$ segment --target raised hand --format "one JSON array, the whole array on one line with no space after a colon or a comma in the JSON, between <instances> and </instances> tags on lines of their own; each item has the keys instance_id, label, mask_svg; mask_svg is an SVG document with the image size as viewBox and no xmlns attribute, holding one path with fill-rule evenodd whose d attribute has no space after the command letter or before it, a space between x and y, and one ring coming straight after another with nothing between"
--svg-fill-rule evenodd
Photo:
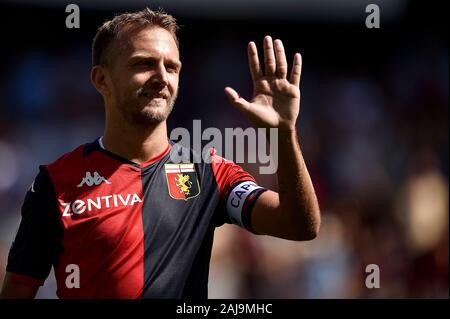
<instances>
[{"instance_id":1,"label":"raised hand","mask_svg":"<svg viewBox=\"0 0 450 319\"><path fill-rule=\"evenodd\" d=\"M254 42L250 42L248 46L248 54L249 66L253 82L253 98L249 101L239 96L235 90L229 87L225 87L225 92L230 102L249 119L252 123L258 127L264 127L268 128L272 127L289 130L294 130L300 107L300 92L299 87L302 63L301 56L299 53L295 53L292 69L288 80L287 78L288 68L284 47L280 39L273 41L269 35L264 38L264 73L258 57L257 48Z\"/></svg>"}]
</instances>

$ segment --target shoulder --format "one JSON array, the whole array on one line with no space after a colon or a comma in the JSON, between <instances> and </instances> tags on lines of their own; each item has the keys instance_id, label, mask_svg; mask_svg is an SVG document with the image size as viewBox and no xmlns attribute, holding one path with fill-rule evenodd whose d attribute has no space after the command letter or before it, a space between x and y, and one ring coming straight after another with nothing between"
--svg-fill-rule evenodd
<instances>
[{"instance_id":1,"label":"shoulder","mask_svg":"<svg viewBox=\"0 0 450 319\"><path fill-rule=\"evenodd\" d=\"M62 181L70 180L70 177L76 175L78 179L79 172L83 170L84 162L88 159L95 149L95 145L98 141L94 141L94 142L82 144L71 150L63 154L58 158L52 162L48 164L40 166L40 173L44 171L48 174L49 178L54 184L58 184Z\"/></svg>"},{"instance_id":2,"label":"shoulder","mask_svg":"<svg viewBox=\"0 0 450 319\"><path fill-rule=\"evenodd\" d=\"M91 144L83 144L78 146L72 150L65 153L49 164L43 165L50 170L53 170L58 168L62 166L66 166L75 163L81 159L83 157L85 148Z\"/></svg>"}]
</instances>

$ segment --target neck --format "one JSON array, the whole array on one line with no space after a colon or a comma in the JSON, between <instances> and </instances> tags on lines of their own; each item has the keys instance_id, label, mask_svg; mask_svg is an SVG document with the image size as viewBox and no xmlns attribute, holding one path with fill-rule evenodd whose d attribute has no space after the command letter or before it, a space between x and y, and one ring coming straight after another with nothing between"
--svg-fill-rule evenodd
<instances>
[{"instance_id":1,"label":"neck","mask_svg":"<svg viewBox=\"0 0 450 319\"><path fill-rule=\"evenodd\" d=\"M128 125L119 121L114 120L114 121L107 118L106 123L103 140L104 147L109 151L136 163L141 164L159 155L164 152L168 146L167 130L166 121L161 122L150 126L134 125L136 126Z\"/></svg>"}]
</instances>

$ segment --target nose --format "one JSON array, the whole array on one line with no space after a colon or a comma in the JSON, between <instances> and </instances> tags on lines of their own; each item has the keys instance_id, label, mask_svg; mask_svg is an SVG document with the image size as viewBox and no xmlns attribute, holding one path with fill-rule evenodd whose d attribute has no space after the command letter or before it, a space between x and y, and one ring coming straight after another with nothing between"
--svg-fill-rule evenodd
<instances>
[{"instance_id":1,"label":"nose","mask_svg":"<svg viewBox=\"0 0 450 319\"><path fill-rule=\"evenodd\" d=\"M163 63L158 63L158 64L155 69L155 72L151 78L151 81L152 85L155 85L161 88L163 88L168 85L168 81L167 72L165 67Z\"/></svg>"}]
</instances>

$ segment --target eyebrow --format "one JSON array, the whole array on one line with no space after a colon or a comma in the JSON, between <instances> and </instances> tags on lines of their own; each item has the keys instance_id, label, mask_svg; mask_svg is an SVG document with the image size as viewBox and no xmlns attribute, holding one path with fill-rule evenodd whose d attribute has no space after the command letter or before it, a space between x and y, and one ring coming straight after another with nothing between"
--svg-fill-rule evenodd
<instances>
[{"instance_id":1,"label":"eyebrow","mask_svg":"<svg viewBox=\"0 0 450 319\"><path fill-rule=\"evenodd\" d=\"M157 60L157 58L147 55L138 54L134 55L129 58L129 62L130 64L134 62L139 61L146 60L153 61ZM181 61L177 60L170 59L166 60L170 63L175 65L176 67L181 68L182 64Z\"/></svg>"}]
</instances>

